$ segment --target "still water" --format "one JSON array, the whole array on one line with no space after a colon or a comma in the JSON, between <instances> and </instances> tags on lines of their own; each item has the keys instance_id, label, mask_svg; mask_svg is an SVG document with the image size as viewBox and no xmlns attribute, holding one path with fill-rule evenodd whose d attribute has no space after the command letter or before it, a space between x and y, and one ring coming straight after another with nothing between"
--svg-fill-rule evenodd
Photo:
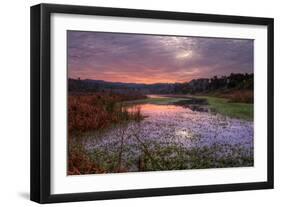
<instances>
[{"instance_id":1,"label":"still water","mask_svg":"<svg viewBox=\"0 0 281 207\"><path fill-rule=\"evenodd\" d=\"M237 152L232 149L239 147L238 157L242 153L246 156L253 154L253 122L230 118L222 115L205 112L192 111L191 109L171 104L163 104L143 103L130 106L128 109L129 111L138 109L145 118L139 122L132 122L114 127L104 132L95 134L88 135L87 140L84 144L88 151L94 153L102 152L106 154L119 154L120 146L122 141L123 158L129 171L138 171L136 163L138 159L144 152L144 150L153 152L157 149L179 149L203 149L213 148L213 146L226 146L217 151L215 156L219 157L224 156L236 156ZM150 94L150 98L167 98ZM168 156L175 156L172 151ZM244 150L241 152L240 148Z\"/></svg>"}]
</instances>

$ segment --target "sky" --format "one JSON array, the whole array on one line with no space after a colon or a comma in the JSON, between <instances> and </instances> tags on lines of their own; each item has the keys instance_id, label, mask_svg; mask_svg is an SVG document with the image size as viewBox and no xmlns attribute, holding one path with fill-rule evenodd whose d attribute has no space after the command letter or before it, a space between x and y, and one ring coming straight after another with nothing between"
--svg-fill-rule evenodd
<instances>
[{"instance_id":1,"label":"sky","mask_svg":"<svg viewBox=\"0 0 281 207\"><path fill-rule=\"evenodd\" d=\"M74 78L100 80L115 82L138 83L145 83L149 84L156 83L165 83L188 82L193 79L204 78L210 78L216 75L218 76L227 75L231 73L253 73L253 49L254 41L247 39L231 39L221 38L193 37L154 35L132 34L97 32L67 31L68 78Z\"/></svg>"}]
</instances>

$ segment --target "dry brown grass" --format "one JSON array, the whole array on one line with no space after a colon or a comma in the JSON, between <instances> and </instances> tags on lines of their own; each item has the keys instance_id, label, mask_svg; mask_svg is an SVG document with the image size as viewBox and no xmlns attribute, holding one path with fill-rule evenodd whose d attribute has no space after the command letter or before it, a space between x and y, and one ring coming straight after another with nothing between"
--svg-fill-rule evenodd
<instances>
[{"instance_id":1,"label":"dry brown grass","mask_svg":"<svg viewBox=\"0 0 281 207\"><path fill-rule=\"evenodd\" d=\"M139 97L133 96L128 96L115 94L105 93L96 93L92 94L84 94L68 95L68 127L69 133L76 132L86 132L84 131L103 129L111 125L112 124L119 123L123 121L134 120L140 120L141 116L140 111L128 111L122 106L122 101L135 99L144 97L140 96Z\"/></svg>"},{"instance_id":2,"label":"dry brown grass","mask_svg":"<svg viewBox=\"0 0 281 207\"><path fill-rule=\"evenodd\" d=\"M253 103L254 95L253 90L237 90L229 92L220 95L220 97L229 99L229 102L246 103Z\"/></svg>"},{"instance_id":3,"label":"dry brown grass","mask_svg":"<svg viewBox=\"0 0 281 207\"><path fill-rule=\"evenodd\" d=\"M80 144L76 143L73 142L72 139L69 139L68 142L68 169L67 174L70 175L74 175L91 174L102 173L106 173L106 171L98 166L93 162Z\"/></svg>"}]
</instances>

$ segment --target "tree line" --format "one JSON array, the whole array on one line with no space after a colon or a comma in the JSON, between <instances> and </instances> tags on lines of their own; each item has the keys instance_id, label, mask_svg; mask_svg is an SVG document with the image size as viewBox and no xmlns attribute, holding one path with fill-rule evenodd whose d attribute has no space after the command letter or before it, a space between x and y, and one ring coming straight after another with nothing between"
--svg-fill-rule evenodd
<instances>
[{"instance_id":1,"label":"tree line","mask_svg":"<svg viewBox=\"0 0 281 207\"><path fill-rule=\"evenodd\" d=\"M189 93L208 92L221 90L234 89L244 89L253 90L254 84L254 78L253 73L249 74L247 73L243 74L239 73L236 74L232 73L228 76L224 76L218 77L219 76L214 76L211 78L207 78L193 79L192 81L184 83L179 83L175 84L175 88L174 89L175 93Z\"/></svg>"}]
</instances>

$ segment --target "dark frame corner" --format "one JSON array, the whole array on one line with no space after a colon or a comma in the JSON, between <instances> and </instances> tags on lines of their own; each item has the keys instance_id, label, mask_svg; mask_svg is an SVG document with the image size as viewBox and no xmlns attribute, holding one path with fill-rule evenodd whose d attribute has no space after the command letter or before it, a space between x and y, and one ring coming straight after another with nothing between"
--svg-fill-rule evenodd
<instances>
[{"instance_id":1,"label":"dark frame corner","mask_svg":"<svg viewBox=\"0 0 281 207\"><path fill-rule=\"evenodd\" d=\"M159 11L127 9L96 7L47 4L40 4L31 7L31 34L30 38L31 55L30 59L31 63L31 148L30 154L31 160L30 189L31 195L30 200L40 203L64 202L93 200L157 196L187 194L217 192L262 189L272 189L274 186L274 177L273 126L274 114L273 97L274 93L273 88L273 67L274 61L273 57L274 37L274 20L270 18L236 16L205 14ZM266 182L243 183L233 184L214 185L179 187L132 190L97 192L78 193L72 194L59 194L51 195L50 190L50 119L50 76L50 17L52 13L59 13L125 17L175 20L242 24L257 25L266 25L268 29L268 35L267 39L268 43L267 53L268 63L267 67L268 75L268 110L268 135L267 139L268 145L268 160L267 171L268 177Z\"/></svg>"}]
</instances>

